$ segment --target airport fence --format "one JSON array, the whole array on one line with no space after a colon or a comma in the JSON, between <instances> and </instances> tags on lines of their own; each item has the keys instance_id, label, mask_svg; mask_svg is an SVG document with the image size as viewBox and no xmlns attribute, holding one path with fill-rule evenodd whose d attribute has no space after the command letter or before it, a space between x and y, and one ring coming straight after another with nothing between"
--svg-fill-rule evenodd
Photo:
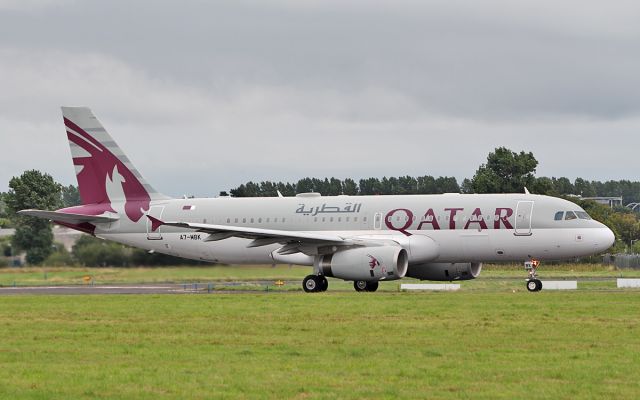
<instances>
[{"instance_id":1,"label":"airport fence","mask_svg":"<svg viewBox=\"0 0 640 400\"><path fill-rule=\"evenodd\" d=\"M613 265L618 268L627 269L640 269L640 254L605 254L603 257L603 263L606 265Z\"/></svg>"}]
</instances>

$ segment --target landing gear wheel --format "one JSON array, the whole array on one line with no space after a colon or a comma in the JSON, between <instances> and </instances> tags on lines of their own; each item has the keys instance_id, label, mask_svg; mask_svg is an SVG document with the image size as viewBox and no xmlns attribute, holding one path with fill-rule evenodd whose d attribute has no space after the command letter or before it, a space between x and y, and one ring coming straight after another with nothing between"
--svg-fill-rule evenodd
<instances>
[{"instance_id":1,"label":"landing gear wheel","mask_svg":"<svg viewBox=\"0 0 640 400\"><path fill-rule=\"evenodd\" d=\"M376 281L370 281L368 282L367 283L367 289L365 289L369 292L374 292L378 289L379 283Z\"/></svg>"},{"instance_id":2,"label":"landing gear wheel","mask_svg":"<svg viewBox=\"0 0 640 400\"><path fill-rule=\"evenodd\" d=\"M304 278L302 286L303 286L303 290L308 293L313 292L317 292L321 286L321 283L319 277L315 275L309 275Z\"/></svg>"},{"instance_id":3,"label":"landing gear wheel","mask_svg":"<svg viewBox=\"0 0 640 400\"><path fill-rule=\"evenodd\" d=\"M368 283L369 282L365 281L359 280L361 281L354 281L354 289L359 292L367 291Z\"/></svg>"},{"instance_id":4,"label":"landing gear wheel","mask_svg":"<svg viewBox=\"0 0 640 400\"><path fill-rule=\"evenodd\" d=\"M328 288L328 281L326 277L322 276L318 276L319 280L320 280L319 291L323 292L327 290Z\"/></svg>"},{"instance_id":5,"label":"landing gear wheel","mask_svg":"<svg viewBox=\"0 0 640 400\"><path fill-rule=\"evenodd\" d=\"M531 280L527 280L526 286L528 291L532 292L536 292L541 290L542 288L542 283L540 280L536 279L529 279Z\"/></svg>"},{"instance_id":6,"label":"landing gear wheel","mask_svg":"<svg viewBox=\"0 0 640 400\"><path fill-rule=\"evenodd\" d=\"M377 281L354 281L354 287L356 291L361 292L365 291L370 292L375 292L378 288L379 285Z\"/></svg>"}]
</instances>

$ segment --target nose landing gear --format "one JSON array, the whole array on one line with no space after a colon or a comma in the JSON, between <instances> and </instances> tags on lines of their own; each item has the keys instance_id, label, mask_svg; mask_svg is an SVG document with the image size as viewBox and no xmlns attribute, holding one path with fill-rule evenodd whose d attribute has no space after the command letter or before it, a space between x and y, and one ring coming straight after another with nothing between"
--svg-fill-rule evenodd
<instances>
[{"instance_id":1,"label":"nose landing gear","mask_svg":"<svg viewBox=\"0 0 640 400\"><path fill-rule=\"evenodd\" d=\"M526 281L526 287L528 291L532 292L536 292L542 290L542 283L537 277L537 268L540 263L538 260L533 259L525 262L525 269L528 273L529 276Z\"/></svg>"}]
</instances>

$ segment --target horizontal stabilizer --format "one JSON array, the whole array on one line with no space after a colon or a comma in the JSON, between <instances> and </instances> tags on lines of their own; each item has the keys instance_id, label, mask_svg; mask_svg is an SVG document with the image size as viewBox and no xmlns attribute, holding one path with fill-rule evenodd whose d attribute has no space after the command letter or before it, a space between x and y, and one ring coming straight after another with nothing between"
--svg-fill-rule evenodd
<instances>
[{"instance_id":1,"label":"horizontal stabilizer","mask_svg":"<svg viewBox=\"0 0 640 400\"><path fill-rule=\"evenodd\" d=\"M55 211L37 210L30 209L18 211L18 214L46 219L71 224L92 223L92 224L113 222L119 220L119 217L87 215Z\"/></svg>"}]
</instances>

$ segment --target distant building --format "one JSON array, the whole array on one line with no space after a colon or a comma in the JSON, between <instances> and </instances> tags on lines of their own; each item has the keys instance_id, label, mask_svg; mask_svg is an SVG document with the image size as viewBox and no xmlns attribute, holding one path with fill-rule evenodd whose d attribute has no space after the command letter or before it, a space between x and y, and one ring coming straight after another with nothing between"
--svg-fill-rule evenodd
<instances>
[{"instance_id":1,"label":"distant building","mask_svg":"<svg viewBox=\"0 0 640 400\"><path fill-rule=\"evenodd\" d=\"M0 229L0 238L4 237L11 236L15 233L15 229Z\"/></svg>"},{"instance_id":2,"label":"distant building","mask_svg":"<svg viewBox=\"0 0 640 400\"><path fill-rule=\"evenodd\" d=\"M623 206L623 201L622 197L609 197L605 196L599 197L583 197L579 196L579 199L584 200L591 200L596 202L597 203L609 206L609 207L622 206Z\"/></svg>"},{"instance_id":3,"label":"distant building","mask_svg":"<svg viewBox=\"0 0 640 400\"><path fill-rule=\"evenodd\" d=\"M67 251L71 251L76 242L78 241L81 236L85 235L84 233L68 228L55 225L54 224L53 229L54 241L60 243L65 247Z\"/></svg>"},{"instance_id":4,"label":"distant building","mask_svg":"<svg viewBox=\"0 0 640 400\"><path fill-rule=\"evenodd\" d=\"M62 244L70 252L72 248L77 241L84 233L67 228L56 225L54 225L53 228L54 241ZM15 229L0 229L0 238L4 237L11 236L15 233Z\"/></svg>"}]
</instances>

